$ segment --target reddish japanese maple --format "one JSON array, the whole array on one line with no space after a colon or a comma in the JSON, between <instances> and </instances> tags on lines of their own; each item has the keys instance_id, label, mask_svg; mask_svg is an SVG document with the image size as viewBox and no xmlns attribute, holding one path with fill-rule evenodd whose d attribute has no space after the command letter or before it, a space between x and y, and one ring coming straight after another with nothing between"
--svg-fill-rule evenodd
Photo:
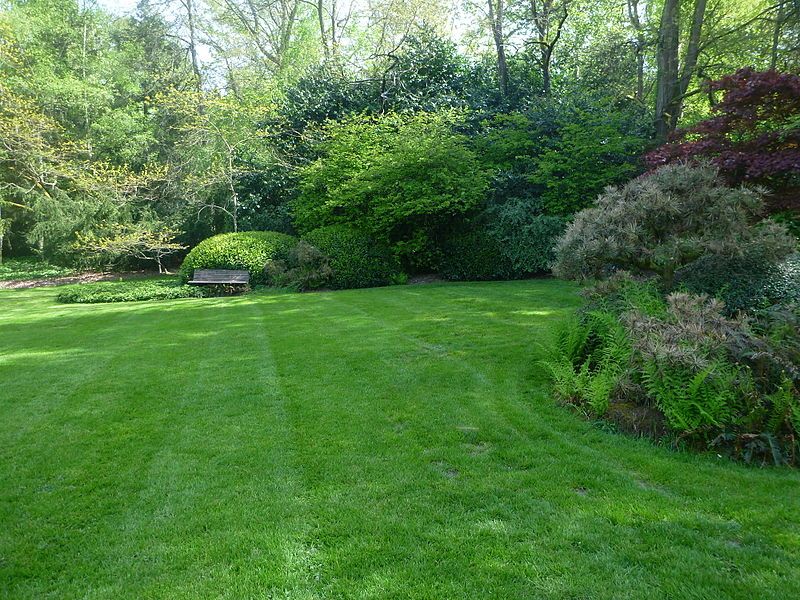
<instances>
[{"instance_id":1,"label":"reddish japanese maple","mask_svg":"<svg viewBox=\"0 0 800 600\"><path fill-rule=\"evenodd\" d=\"M799 204L797 191L800 186L800 76L772 71L761 72L746 68L708 84L711 92L723 92L723 99L713 107L713 116L689 128L677 131L667 143L648 154L645 159L652 168L673 162L706 158L719 167L722 174L733 184L745 182L759 183L774 191L785 208L798 208Z\"/></svg>"}]
</instances>

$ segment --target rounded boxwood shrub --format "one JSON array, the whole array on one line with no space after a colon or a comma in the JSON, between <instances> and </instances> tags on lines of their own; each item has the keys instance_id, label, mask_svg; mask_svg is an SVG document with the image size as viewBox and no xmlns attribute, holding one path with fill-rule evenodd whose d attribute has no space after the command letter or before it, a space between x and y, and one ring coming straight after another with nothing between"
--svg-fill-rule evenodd
<instances>
[{"instance_id":1,"label":"rounded boxwood shrub","mask_svg":"<svg viewBox=\"0 0 800 600\"><path fill-rule=\"evenodd\" d=\"M344 225L332 225L316 229L303 236L304 240L319 250L328 257L331 271L328 286L334 289L343 289L372 287L388 285L396 281L401 275L398 261L387 247L377 242L364 232Z\"/></svg>"},{"instance_id":2,"label":"rounded boxwood shrub","mask_svg":"<svg viewBox=\"0 0 800 600\"><path fill-rule=\"evenodd\" d=\"M451 234L442 245L443 257L440 266L440 275L446 279L455 280L481 280L510 279L515 277L516 273L512 261L504 252L500 240L493 234L483 229L475 228L467 231Z\"/></svg>"},{"instance_id":3,"label":"rounded boxwood shrub","mask_svg":"<svg viewBox=\"0 0 800 600\"><path fill-rule=\"evenodd\" d=\"M180 277L185 282L191 279L194 269L232 269L249 271L252 284L269 284L269 277L265 269L268 261L284 256L297 242L297 238L283 233L268 231L252 231L220 234L204 240L194 247L185 258L180 270Z\"/></svg>"}]
</instances>

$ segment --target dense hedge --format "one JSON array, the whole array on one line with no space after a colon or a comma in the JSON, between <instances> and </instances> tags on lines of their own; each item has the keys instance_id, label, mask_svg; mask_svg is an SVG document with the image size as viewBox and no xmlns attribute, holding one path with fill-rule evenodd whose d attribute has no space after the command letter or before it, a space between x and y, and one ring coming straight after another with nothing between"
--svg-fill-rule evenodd
<instances>
[{"instance_id":1,"label":"dense hedge","mask_svg":"<svg viewBox=\"0 0 800 600\"><path fill-rule=\"evenodd\" d=\"M250 271L251 284L269 284L268 276L265 270L268 261L284 256L297 242L297 238L283 233L267 231L254 231L222 234L205 239L192 249L186 257L180 269L181 280L185 282L191 279L194 269L233 269Z\"/></svg>"},{"instance_id":2,"label":"dense hedge","mask_svg":"<svg viewBox=\"0 0 800 600\"><path fill-rule=\"evenodd\" d=\"M443 257L440 264L440 274L447 279L458 280L477 280L516 279L547 272L554 257L555 246L566 227L566 218L531 213L529 204L524 201L512 201L503 205L494 207L486 211L474 222L461 231L449 234L442 244Z\"/></svg>"},{"instance_id":3,"label":"dense hedge","mask_svg":"<svg viewBox=\"0 0 800 600\"><path fill-rule=\"evenodd\" d=\"M378 243L365 233L344 225L333 225L312 230L302 238L328 257L331 271L328 286L334 289L342 289L372 287L388 285L398 280L401 275L398 261L385 246Z\"/></svg>"},{"instance_id":4,"label":"dense hedge","mask_svg":"<svg viewBox=\"0 0 800 600\"><path fill-rule=\"evenodd\" d=\"M81 284L67 287L60 291L56 298L59 303L102 303L153 300L163 300L183 298L195 298L203 296L203 290L174 280L141 280L133 281Z\"/></svg>"},{"instance_id":5,"label":"dense hedge","mask_svg":"<svg viewBox=\"0 0 800 600\"><path fill-rule=\"evenodd\" d=\"M476 227L470 230L450 235L443 244L443 256L439 270L442 277L452 280L481 280L510 279L516 277L516 272L511 261L505 254L501 243L495 235L484 228Z\"/></svg>"}]
</instances>

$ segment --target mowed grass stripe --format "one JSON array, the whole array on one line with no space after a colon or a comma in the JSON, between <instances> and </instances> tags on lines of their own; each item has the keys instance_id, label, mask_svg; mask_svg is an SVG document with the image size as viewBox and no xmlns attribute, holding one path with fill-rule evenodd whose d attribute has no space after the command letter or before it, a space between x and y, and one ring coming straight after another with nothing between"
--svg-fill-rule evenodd
<instances>
[{"instance_id":1,"label":"mowed grass stripe","mask_svg":"<svg viewBox=\"0 0 800 600\"><path fill-rule=\"evenodd\" d=\"M114 375L114 384L95 383L104 398L136 407L136 412L106 412L110 424L82 434L101 465L95 485L85 476L75 486L42 493L26 487L15 500L51 516L33 523L0 506L0 524L15 518L12 538L0 542L0 596L16 597L245 598L784 598L800 595L798 473L782 469L756 470L706 456L683 454L601 431L551 402L546 376L537 365L557 325L576 303L572 287L555 281L418 286L315 294L254 294L240 298L114 306L116 316L135 314L119 336L98 338L81 307L59 314L76 318L75 346L114 354L116 346L132 346L128 363L116 357L102 369ZM50 321L48 292L28 297L42 324ZM36 333L36 320L19 310L25 324L6 320L0 329ZM64 464L88 465L67 445L54 444ZM29 352L49 342L41 335L33 341L14 337L11 347ZM58 408L42 422L55 424L71 416ZM131 467L113 472L103 466L106 456ZM90 406L100 403L90 387L80 389ZM99 307L96 323L108 326L106 307ZM31 362L29 373L46 372L46 366ZM30 390L35 384L14 379L19 390ZM85 515L54 516L80 507ZM3 471L2 492L14 487ZM43 464L52 470L58 462L45 455ZM88 493L96 507L75 499ZM32 531L38 546L23 543ZM52 527L44 535L37 532L41 523ZM37 469L24 474L37 483Z\"/></svg>"}]
</instances>

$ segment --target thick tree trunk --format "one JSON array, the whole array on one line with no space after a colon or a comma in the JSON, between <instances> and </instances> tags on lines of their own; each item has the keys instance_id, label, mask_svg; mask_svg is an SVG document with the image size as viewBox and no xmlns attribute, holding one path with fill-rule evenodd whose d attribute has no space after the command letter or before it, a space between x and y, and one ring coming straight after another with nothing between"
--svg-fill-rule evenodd
<instances>
[{"instance_id":1,"label":"thick tree trunk","mask_svg":"<svg viewBox=\"0 0 800 600\"><path fill-rule=\"evenodd\" d=\"M659 31L657 54L657 78L655 120L656 136L659 141L665 141L670 131L671 115L678 92L679 67L678 63L679 41L679 22L680 0L665 0Z\"/></svg>"},{"instance_id":2,"label":"thick tree trunk","mask_svg":"<svg viewBox=\"0 0 800 600\"><path fill-rule=\"evenodd\" d=\"M683 101L696 70L701 48L702 29L704 22L707 0L695 0L691 27L682 68L679 63L679 43L680 27L679 22L680 0L666 0L660 28L657 62L658 76L655 122L657 139L662 142L676 129L683 107Z\"/></svg>"}]
</instances>

